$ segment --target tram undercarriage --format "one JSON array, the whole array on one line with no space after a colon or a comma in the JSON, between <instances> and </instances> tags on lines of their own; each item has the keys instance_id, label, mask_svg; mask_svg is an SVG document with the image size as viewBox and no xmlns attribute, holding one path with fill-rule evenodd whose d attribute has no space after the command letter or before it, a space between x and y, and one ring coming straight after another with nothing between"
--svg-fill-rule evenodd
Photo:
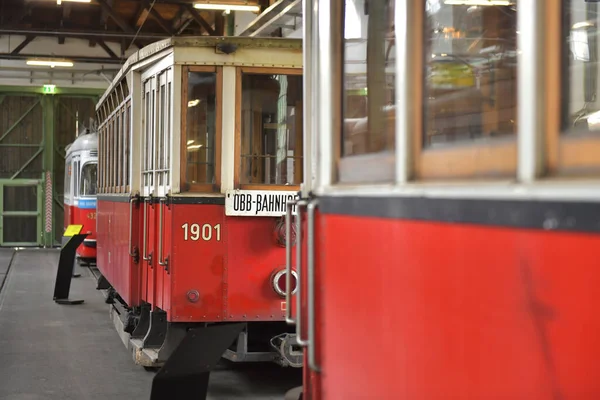
<instances>
[{"instance_id":1,"label":"tram undercarriage","mask_svg":"<svg viewBox=\"0 0 600 400\"><path fill-rule=\"evenodd\" d=\"M186 376L195 381L202 381L201 376L210 372L222 358L234 363L263 362L271 362L283 367L302 368L302 351L291 328L284 321L268 322L196 323L168 323L165 312L159 309L152 311L149 303L130 309L104 278L100 275L97 288L105 293L106 303L110 304L110 316L123 343L130 352L135 363L148 369L160 368L157 378L161 376L161 371L170 378L160 377L161 384L167 384L168 379L179 380Z\"/></svg>"}]
</instances>

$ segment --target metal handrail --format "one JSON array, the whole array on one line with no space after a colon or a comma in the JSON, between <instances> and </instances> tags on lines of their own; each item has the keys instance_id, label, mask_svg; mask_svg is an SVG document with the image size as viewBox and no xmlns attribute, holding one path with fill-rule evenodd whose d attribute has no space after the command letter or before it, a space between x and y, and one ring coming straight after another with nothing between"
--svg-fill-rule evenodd
<instances>
[{"instance_id":1,"label":"metal handrail","mask_svg":"<svg viewBox=\"0 0 600 400\"><path fill-rule=\"evenodd\" d=\"M292 318L291 305L291 274L292 270L291 266L292 262L292 249L291 236L292 214L293 207L298 203L294 200L293 200L286 203L285 229L286 235L286 289L285 293L286 305L285 319L287 324L294 324L297 322ZM298 288L298 282L295 288Z\"/></svg>"},{"instance_id":2,"label":"metal handrail","mask_svg":"<svg viewBox=\"0 0 600 400\"><path fill-rule=\"evenodd\" d=\"M150 197L145 197L144 200L143 215L144 213L143 220L143 252L142 256L144 261L149 261L150 259L146 253L147 247L147 203L152 200L151 199L151 195Z\"/></svg>"},{"instance_id":3,"label":"metal handrail","mask_svg":"<svg viewBox=\"0 0 600 400\"><path fill-rule=\"evenodd\" d=\"M302 313L301 308L302 290L301 291L302 280L302 207L306 207L309 203L305 200L298 200L296 203L297 208L296 223L296 242L297 246L296 257L297 287L297 291L298 295L296 301L296 306L297 310L296 315L296 333L297 335L296 340L299 346L307 346L309 341L302 339Z\"/></svg>"},{"instance_id":4,"label":"metal handrail","mask_svg":"<svg viewBox=\"0 0 600 400\"><path fill-rule=\"evenodd\" d=\"M163 259L163 204L160 203L166 202L166 198L161 198L159 202L159 242L158 246L159 246L158 250L159 254L158 261L159 265L164 266L168 265L167 264Z\"/></svg>"},{"instance_id":5,"label":"metal handrail","mask_svg":"<svg viewBox=\"0 0 600 400\"><path fill-rule=\"evenodd\" d=\"M128 244L129 250L129 255L130 257L134 257L136 256L135 252L132 247L133 241L132 242L133 230L133 203L139 201L139 195L140 194L136 193L130 197L129 202L129 246Z\"/></svg>"},{"instance_id":6,"label":"metal handrail","mask_svg":"<svg viewBox=\"0 0 600 400\"><path fill-rule=\"evenodd\" d=\"M318 205L318 201L313 199L307 206L307 292L307 306L308 310L307 321L307 340L309 344L308 349L308 357L309 367L315 371L319 371L320 369L316 362L315 347L315 289L315 210Z\"/></svg>"}]
</instances>

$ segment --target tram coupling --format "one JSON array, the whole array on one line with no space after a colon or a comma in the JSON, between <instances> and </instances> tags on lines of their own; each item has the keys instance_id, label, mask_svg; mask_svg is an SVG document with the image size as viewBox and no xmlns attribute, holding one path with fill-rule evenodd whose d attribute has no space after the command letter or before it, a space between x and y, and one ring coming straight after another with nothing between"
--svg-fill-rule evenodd
<instances>
[{"instance_id":1,"label":"tram coupling","mask_svg":"<svg viewBox=\"0 0 600 400\"><path fill-rule=\"evenodd\" d=\"M270 341L271 345L277 354L276 363L284 367L288 367L301 368L303 364L303 353L302 349L297 341L297 334L284 333L273 337Z\"/></svg>"}]
</instances>

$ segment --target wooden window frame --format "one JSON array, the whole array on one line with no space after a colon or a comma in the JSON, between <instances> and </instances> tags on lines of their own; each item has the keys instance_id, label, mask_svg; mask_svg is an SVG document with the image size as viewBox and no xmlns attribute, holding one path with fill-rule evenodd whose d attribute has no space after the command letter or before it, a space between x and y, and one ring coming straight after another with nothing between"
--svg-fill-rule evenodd
<instances>
[{"instance_id":1,"label":"wooden window frame","mask_svg":"<svg viewBox=\"0 0 600 400\"><path fill-rule=\"evenodd\" d=\"M569 65L564 54L569 51L565 39L564 30L568 22L564 19L565 3L560 1L558 6L550 8L547 17L548 28L545 33L549 36L546 47L547 56L546 69L547 79L546 86L547 90L546 97L548 110L556 110L556 112L547 112L546 147L547 156L546 163L548 176L565 176L596 177L600 176L600 132L587 132L563 134L566 129L566 123L563 119L562 107L568 106L569 92L563 99L562 92L570 89L567 83L570 79ZM556 82L562 82L558 86Z\"/></svg>"},{"instance_id":2,"label":"wooden window frame","mask_svg":"<svg viewBox=\"0 0 600 400\"><path fill-rule=\"evenodd\" d=\"M223 97L223 67L219 66L183 66L182 71L181 107L180 154L180 180L181 192L202 193L212 193L219 192L221 187L221 167L222 135L222 119ZM187 144L187 116L188 74L191 72L201 72L216 73L216 86L215 90L216 94L215 135L215 184L189 184L187 181L187 152L186 148Z\"/></svg>"},{"instance_id":3,"label":"wooden window frame","mask_svg":"<svg viewBox=\"0 0 600 400\"><path fill-rule=\"evenodd\" d=\"M240 184L241 166L241 150L242 134L241 130L242 124L242 77L244 73L268 75L294 75L303 77L303 68L283 67L274 68L266 67L236 67L235 107L234 160L234 188L244 190L261 190L284 191L300 191L300 184L294 185L268 184ZM304 131L303 125L301 130L303 146L305 142ZM302 148L302 160L304 160L304 153ZM304 119L302 118L302 124L304 124ZM306 111L302 110L303 114Z\"/></svg>"}]
</instances>

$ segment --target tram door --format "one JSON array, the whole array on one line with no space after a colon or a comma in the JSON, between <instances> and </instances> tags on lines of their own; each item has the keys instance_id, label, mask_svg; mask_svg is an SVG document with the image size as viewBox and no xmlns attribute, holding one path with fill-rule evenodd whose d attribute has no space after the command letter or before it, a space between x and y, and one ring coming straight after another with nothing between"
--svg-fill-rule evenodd
<instances>
[{"instance_id":1,"label":"tram door","mask_svg":"<svg viewBox=\"0 0 600 400\"><path fill-rule=\"evenodd\" d=\"M167 199L171 180L170 167L172 107L172 68L168 68L146 79L143 83L144 90L143 107L142 155L143 217L143 242L142 299L153 305L153 309L158 308L166 311L163 299L166 297L163 288L170 288L167 250L170 246L170 237L165 232L170 220L169 205Z\"/></svg>"},{"instance_id":2,"label":"tram door","mask_svg":"<svg viewBox=\"0 0 600 400\"><path fill-rule=\"evenodd\" d=\"M142 283L141 296L143 300L151 304L155 304L154 299L154 287L155 283L154 268L156 254L154 244L156 239L155 210L153 198L155 194L154 191L154 175L153 171L154 157L154 141L155 126L154 121L156 106L156 82L155 77L151 77L143 82L144 93L143 98L143 114L141 171L142 194L143 198L142 209L143 226L142 245Z\"/></svg>"},{"instance_id":3,"label":"tram door","mask_svg":"<svg viewBox=\"0 0 600 400\"><path fill-rule=\"evenodd\" d=\"M157 145L155 153L156 161L155 176L156 182L155 186L158 199L156 206L158 210L157 220L158 232L157 240L156 285L157 289L156 302L157 306L166 311L170 309L170 289L171 285L169 265L169 257L171 245L171 209L168 197L171 187L171 167L172 135L173 95L172 91L173 69L169 68L158 74L158 102L156 124L157 128L156 141Z\"/></svg>"},{"instance_id":4,"label":"tram door","mask_svg":"<svg viewBox=\"0 0 600 400\"><path fill-rule=\"evenodd\" d=\"M71 210L73 206L73 199L74 195L72 185L73 174L72 163L72 158L69 154L66 158L65 169L64 192L64 229L65 229L72 224L72 218L73 214Z\"/></svg>"}]
</instances>

